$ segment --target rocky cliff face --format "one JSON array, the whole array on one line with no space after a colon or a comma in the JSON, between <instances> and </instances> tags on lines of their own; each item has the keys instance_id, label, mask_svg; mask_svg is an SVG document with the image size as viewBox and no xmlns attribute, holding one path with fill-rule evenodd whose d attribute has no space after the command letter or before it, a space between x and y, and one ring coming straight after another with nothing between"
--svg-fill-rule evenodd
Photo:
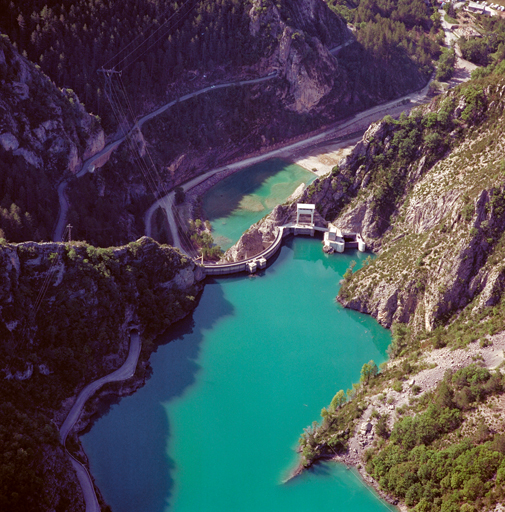
<instances>
[{"instance_id":1,"label":"rocky cliff face","mask_svg":"<svg viewBox=\"0 0 505 512\"><path fill-rule=\"evenodd\" d=\"M79 169L83 160L104 147L104 133L97 118L87 113L75 94L70 90L59 90L51 80L41 72L39 68L20 55L5 36L0 37L0 159L5 164L0 173L0 202L5 211L0 211L0 229L9 240L18 241L29 239L48 239L57 213L57 200L56 187L59 181L76 173Z\"/></svg>"},{"instance_id":2,"label":"rocky cliff face","mask_svg":"<svg viewBox=\"0 0 505 512\"><path fill-rule=\"evenodd\" d=\"M339 299L346 306L371 314L387 327L396 322L410 323L416 332L432 330L465 311L478 315L500 302L504 292L503 235L505 224L505 149L503 133L505 98L505 84L502 79L490 78L458 88L398 122L388 118L370 128L351 154L321 184L320 190L307 191L303 201L316 201L321 214L343 229L361 232L368 246L380 253L378 258L351 278L342 288Z\"/></svg>"},{"instance_id":3,"label":"rocky cliff face","mask_svg":"<svg viewBox=\"0 0 505 512\"><path fill-rule=\"evenodd\" d=\"M0 143L3 149L23 158L28 164L40 170L53 171L56 177L76 172L83 160L104 147L104 134L97 119L88 113L73 92L67 89L60 90L35 66L17 52L3 35L0 47L0 82L2 93L0 100L1 117L0 130Z\"/></svg>"},{"instance_id":4,"label":"rocky cliff face","mask_svg":"<svg viewBox=\"0 0 505 512\"><path fill-rule=\"evenodd\" d=\"M223 257L222 262L233 262L242 261L253 257L269 247L275 239L277 233L278 227L287 224L296 222L296 205L298 201L294 200L288 204L276 206L272 212L257 223L250 227L248 231L242 235L238 242L227 251ZM315 225L321 227L326 227L327 223L318 212L315 212L314 219Z\"/></svg>"},{"instance_id":5,"label":"rocky cliff face","mask_svg":"<svg viewBox=\"0 0 505 512\"><path fill-rule=\"evenodd\" d=\"M0 459L1 482L10 489L10 494L0 498L3 510L83 510L82 498L75 475L60 444L57 429L63 422L77 394L84 385L118 368L124 361L128 351L129 333L133 327L139 330L143 344L142 354L133 383L127 384L121 393L127 393L142 384L147 373L148 357L155 346L152 340L172 323L192 311L196 305L203 275L195 264L170 247L161 246L149 239L144 238L127 246L111 249L98 249L83 243L68 245L52 243L38 244L33 242L0 245L0 362L0 428L9 434L0 438L1 454L11 454ZM94 410L87 410L88 417Z\"/></svg>"},{"instance_id":6,"label":"rocky cliff face","mask_svg":"<svg viewBox=\"0 0 505 512\"><path fill-rule=\"evenodd\" d=\"M349 156L326 177L315 181L297 201L315 203L323 220L332 222L342 230L361 233L369 248L380 256L344 283L338 298L344 305L372 315L387 328L396 322L411 324L414 332L430 331L470 310L474 320L501 303L505 289L504 248L505 212L505 157L504 129L505 81L493 77L485 80L475 81L452 91L397 121L389 117L371 126ZM253 226L224 257L233 262L251 256L266 247L275 235L275 227L291 219L295 210L295 205L278 206L272 214Z\"/></svg>"},{"instance_id":7,"label":"rocky cliff face","mask_svg":"<svg viewBox=\"0 0 505 512\"><path fill-rule=\"evenodd\" d=\"M278 205L274 209L271 214L254 225L245 233L241 237L239 241L226 252L223 258L223 262L235 262L244 260L253 257L269 247L274 240L277 232L277 227L287 223L293 216L296 216L296 209L289 206Z\"/></svg>"},{"instance_id":8,"label":"rocky cliff face","mask_svg":"<svg viewBox=\"0 0 505 512\"><path fill-rule=\"evenodd\" d=\"M327 122L340 118L362 109L422 87L427 79L408 58L398 62L380 62L362 48L343 19L330 10L323 0L304 0L296 2L274 2L266 0L254 0L250 13L251 22L250 29L253 37L274 38L273 52L258 64L264 69L277 69L281 78L285 81L282 88L282 104L288 109L302 115L319 115ZM355 68L360 65L367 69L367 74L362 74Z\"/></svg>"},{"instance_id":9,"label":"rocky cliff face","mask_svg":"<svg viewBox=\"0 0 505 512\"><path fill-rule=\"evenodd\" d=\"M338 64L338 60L329 51L354 39L344 20L334 15L322 0L305 0L301 2L277 4L263 0L255 0L250 12L251 22L250 28L252 36L259 37L264 36L265 31L278 42L274 52L262 65L269 68L273 67L279 70L279 75L288 82L286 100L287 107L298 113L307 113L317 106L321 100L329 94L336 85L346 79L345 73Z\"/></svg>"},{"instance_id":10,"label":"rocky cliff face","mask_svg":"<svg viewBox=\"0 0 505 512\"><path fill-rule=\"evenodd\" d=\"M386 67L356 42L343 19L329 9L323 0L274 1L270 0L251 0L239 14L248 27L241 38L249 43L246 58L231 59L202 74L199 69L185 70L176 81L158 87L168 98L156 92L158 103L213 84L236 81L277 72L275 79L260 84L213 91L171 108L167 113L144 126L145 146L154 160L145 165L156 167L155 183L163 182L165 189L169 189L211 168L319 128L367 107L422 86L425 78L413 62L389 63ZM104 137L97 120L87 114L75 95L69 90L59 91L52 82L21 56L4 39L0 59L0 72L5 94L3 123L0 127L0 158L12 162L31 178L21 185L12 175L13 189L1 197L0 228L7 239L13 241L50 239L57 211L54 184L78 170L82 160L103 147ZM142 235L141 211L159 190L149 190L135 154L129 154L116 161L113 156L100 172L108 177L86 178L75 183L75 195L82 200L72 203L74 234L95 244L125 243ZM43 170L47 190L40 191L34 183L27 191L26 182L41 182L39 170ZM102 226L103 218L119 218L117 226ZM215 39L227 38L216 32ZM148 92L135 91L139 97Z\"/></svg>"}]
</instances>

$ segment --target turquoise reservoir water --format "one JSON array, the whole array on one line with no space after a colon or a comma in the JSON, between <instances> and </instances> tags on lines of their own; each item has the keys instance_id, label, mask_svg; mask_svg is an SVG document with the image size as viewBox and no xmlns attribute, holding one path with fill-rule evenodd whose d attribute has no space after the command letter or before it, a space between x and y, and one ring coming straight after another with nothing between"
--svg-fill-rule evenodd
<instances>
[{"instance_id":1,"label":"turquoise reservoir water","mask_svg":"<svg viewBox=\"0 0 505 512\"><path fill-rule=\"evenodd\" d=\"M335 464L322 464L286 484L281 482L297 462L295 448L302 429L318 418L322 407L328 405L337 390L348 388L359 379L360 367L371 359L378 363L385 361L385 350L390 341L389 333L369 317L341 308L334 300L340 279L352 259L363 261L363 254L324 255L318 240L298 238L287 240L274 264L260 276L225 278L208 283L193 316L177 325L152 357L153 374L144 388L112 407L82 439L97 483L114 512L318 512L322 510L345 512L377 512L391 509L362 484L354 472Z\"/></svg>"},{"instance_id":2,"label":"turquoise reservoir water","mask_svg":"<svg viewBox=\"0 0 505 512\"><path fill-rule=\"evenodd\" d=\"M297 165L287 163L278 159L272 159L247 168L229 176L217 184L204 194L203 201L203 208L205 216L212 224L214 241L224 250L230 248L250 226L272 211L277 204L282 204L296 189L302 183L310 184L317 176Z\"/></svg>"}]
</instances>

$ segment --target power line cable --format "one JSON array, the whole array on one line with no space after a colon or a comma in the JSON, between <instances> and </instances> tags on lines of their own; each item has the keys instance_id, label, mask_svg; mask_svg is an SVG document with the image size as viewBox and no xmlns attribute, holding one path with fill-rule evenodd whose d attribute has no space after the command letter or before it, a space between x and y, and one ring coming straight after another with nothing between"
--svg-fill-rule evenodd
<instances>
[{"instance_id":1,"label":"power line cable","mask_svg":"<svg viewBox=\"0 0 505 512\"><path fill-rule=\"evenodd\" d=\"M119 61L118 65L130 55L136 51L143 44L152 37L168 23L185 5L192 0L188 0L176 11L151 34L141 43L121 60ZM105 63L102 67L104 68L123 52L132 45L140 38L144 37L143 32L134 38L131 42L119 51ZM167 13L172 9L171 5L163 14L163 16Z\"/></svg>"},{"instance_id":2,"label":"power line cable","mask_svg":"<svg viewBox=\"0 0 505 512\"><path fill-rule=\"evenodd\" d=\"M150 159L152 164L152 171L144 160L138 148L129 137L130 133L126 136L127 143L133 156L138 153L137 161L140 169L146 180L149 187L155 198L159 196L161 200L168 192L165 187L163 182L160 178L151 155L147 147L146 152ZM126 114L120 102L119 94L115 91L113 86L111 83L109 89L111 94L108 98L117 119L119 123L119 117L127 118ZM183 229L181 233L186 243L189 251L193 245ZM182 220L177 211L173 210L174 215L176 216L181 226L183 226ZM123 83L121 80L124 89L123 94L129 104L129 98ZM133 116L133 110L130 102L130 111ZM111 77L107 78L112 81Z\"/></svg>"},{"instance_id":3,"label":"power line cable","mask_svg":"<svg viewBox=\"0 0 505 512\"><path fill-rule=\"evenodd\" d=\"M135 132L135 125L130 131L126 137L128 143L132 154L136 159L140 169L146 180L153 195L155 199L160 195L159 185L157 184L156 177L147 164L143 158L141 154L137 144L133 140L131 136ZM120 102L119 95L117 93L117 102L120 109L124 116L126 117L126 114Z\"/></svg>"},{"instance_id":4,"label":"power line cable","mask_svg":"<svg viewBox=\"0 0 505 512\"><path fill-rule=\"evenodd\" d=\"M152 173L156 179L158 177L158 182L161 188L165 195L168 193L160 176L157 170L146 143L145 152L149 157L151 161L152 169ZM132 116L134 116L134 112L125 86L121 76L119 76L119 81L123 96L125 99L128 108ZM147 162L145 166L149 169ZM141 134L140 128L137 127L137 128ZM159 188L157 185L157 189L159 192ZM135 130L135 125L134 127L132 130Z\"/></svg>"},{"instance_id":5,"label":"power line cable","mask_svg":"<svg viewBox=\"0 0 505 512\"><path fill-rule=\"evenodd\" d=\"M166 187L164 181L159 174L154 161L146 143L145 152L151 162L151 166L146 162L146 169L150 176L156 178L155 184L156 183L160 185L156 187L159 194L161 188L162 195L160 193L159 201L163 200L169 193L169 191ZM181 234L189 251L191 251L193 244L183 228L183 221L175 207L171 209L178 222L181 227ZM120 74L119 76L119 80L123 95L125 98L131 114L133 115L133 109L124 83ZM139 151L140 159L144 160L142 156Z\"/></svg>"},{"instance_id":6,"label":"power line cable","mask_svg":"<svg viewBox=\"0 0 505 512\"><path fill-rule=\"evenodd\" d=\"M139 152L130 135L131 131L126 134L125 139L130 151L136 160L139 167L147 183L148 187L151 191L154 197L156 198L156 193L157 187L154 179L149 173L148 169L144 169L144 163ZM119 124L121 115L125 120L127 117L121 105L118 95L114 96L115 92L111 83L109 89L111 94L108 98L115 116ZM138 157L134 156L137 151ZM113 80L109 77L110 82Z\"/></svg>"},{"instance_id":7,"label":"power line cable","mask_svg":"<svg viewBox=\"0 0 505 512\"><path fill-rule=\"evenodd\" d=\"M165 33L161 35L140 54L128 63L123 66L122 70L123 70L130 66L149 51L163 38L179 23L185 19L196 7L199 2L195 2L188 11L184 14L171 25ZM118 67L129 57L139 49L141 46L140 44L136 49L132 51L126 56L118 62L116 66ZM185 1L187 2L174 14L178 14L182 9L190 0ZM145 40L147 42L149 38Z\"/></svg>"},{"instance_id":8,"label":"power line cable","mask_svg":"<svg viewBox=\"0 0 505 512\"><path fill-rule=\"evenodd\" d=\"M34 315L35 317L41 305L49 286L53 276L56 269L56 265L59 263L60 251L63 246L64 248L64 243L59 246L57 251L56 256L53 260L48 270L48 272L42 285L39 291L39 293L34 304L34 308L35 312ZM68 227L67 225L61 239L64 241L67 235Z\"/></svg>"}]
</instances>

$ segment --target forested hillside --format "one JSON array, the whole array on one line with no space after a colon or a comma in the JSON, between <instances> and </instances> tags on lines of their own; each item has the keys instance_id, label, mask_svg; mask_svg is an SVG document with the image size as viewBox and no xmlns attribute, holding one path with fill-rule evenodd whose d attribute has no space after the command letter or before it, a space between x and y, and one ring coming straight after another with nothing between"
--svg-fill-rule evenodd
<instances>
[{"instance_id":1,"label":"forested hillside","mask_svg":"<svg viewBox=\"0 0 505 512\"><path fill-rule=\"evenodd\" d=\"M378 375L373 361L364 365L361 381L322 412L323 420L301 438L305 462L340 451L348 458L349 442L361 453L352 463L362 463L381 489L416 511L459 511L494 510L496 503L504 503L505 433L501 408L505 387L501 368L502 354L505 307L504 233L505 221L505 68L502 61L494 61L488 69L476 71L475 78L396 121L389 117L371 127L354 150L328 177L312 186L301 200L317 202L320 213L345 231L359 231L379 255L358 271L348 270L337 298L343 305L371 315L394 332L389 352L392 360Z\"/></svg>"},{"instance_id":2,"label":"forested hillside","mask_svg":"<svg viewBox=\"0 0 505 512\"><path fill-rule=\"evenodd\" d=\"M106 128L114 124L104 92L103 79L96 71L102 66L124 70L123 79L135 108L140 109L151 101L165 100L168 84L179 81L191 81L219 68L234 69L255 65L273 54L280 37L275 19L258 31L251 30L251 18L258 18L272 10L274 3L270 0L253 1L223 0L207 3L192 0L163 2L155 1L128 0L120 5L111 1L97 2L82 0L74 2L30 0L25 2L0 1L0 26L32 61L38 64L59 86L73 88L90 111L100 114ZM358 40L373 57L393 65L396 58L403 60L403 53L409 55L426 75L432 68L432 59L438 56L439 50L436 38L438 27L431 19L432 9L422 1L393 3L368 0L357 3L350 8L327 2L338 13L333 21L318 8L317 17L306 17L304 2L293 3L282 1L277 2L281 19L288 25L295 26L312 38L317 38L329 48L339 43L341 29L340 14L356 25ZM372 67L374 63L367 55L354 53L340 58L350 64L353 59ZM368 70L371 76L378 72Z\"/></svg>"},{"instance_id":3,"label":"forested hillside","mask_svg":"<svg viewBox=\"0 0 505 512\"><path fill-rule=\"evenodd\" d=\"M71 90L60 91L53 82L28 60L20 56L7 37L3 34L0 38L0 237L13 241L50 239L58 210L58 200L56 188L59 181L74 174L85 158L103 147L104 134L97 119L87 113Z\"/></svg>"},{"instance_id":4,"label":"forested hillside","mask_svg":"<svg viewBox=\"0 0 505 512\"><path fill-rule=\"evenodd\" d=\"M141 114L180 95L213 84L277 73L276 78L262 84L212 92L176 106L144 127L145 144L166 190L213 166L327 125L363 109L423 87L439 53L437 18L432 16L432 8L416 1L408 12L402 2L387 4L364 2L352 8L331 9L321 0L300 0L296 2L265 0L198 2L164 2L133 0L122 3L80 0L76 2L32 0L25 2L0 1L0 28L8 33L19 50L36 64L63 90L63 94L83 100L88 110L97 114L106 132L111 133L122 123L126 127ZM72 203L70 217L76 226L74 236L104 245L136 239L142 232L140 210L153 198L134 156L124 152L107 163L103 173L74 182L68 190L69 196L83 199ZM7 239L49 238L56 214L54 203L44 210L43 230L24 229L17 238L6 232ZM110 87L104 84L105 76L97 71L101 66L123 71L121 75L113 75ZM354 33L347 28L344 17L353 22ZM101 206L95 208L96 197L104 197ZM47 197L55 193L49 186Z\"/></svg>"},{"instance_id":5,"label":"forested hillside","mask_svg":"<svg viewBox=\"0 0 505 512\"><path fill-rule=\"evenodd\" d=\"M20 2L1 0L0 5L0 27L7 32L29 59L38 64L60 86L74 89L90 110L102 116L107 125L107 99L104 95L102 77L96 71L101 67L124 69L123 79L129 90L132 102L138 106L152 98L164 98L168 83L181 79L190 80L195 76L187 75L187 70L198 70L202 74L219 66L243 66L252 64L272 50L272 41L265 38L253 40L248 36L250 3L236 0L218 0L211 2L200 2L196 0L162 1L126 0L120 4L112 0L100 1L81 0L74 2L55 0L31 0ZM154 36L144 43L149 35Z\"/></svg>"},{"instance_id":6,"label":"forested hillside","mask_svg":"<svg viewBox=\"0 0 505 512\"><path fill-rule=\"evenodd\" d=\"M0 388L0 510L12 512L58 511L65 512L83 510L82 494L69 460L60 443L58 430L72 404L72 399L83 386L121 366L128 350L129 329L136 326L142 335L143 351L136 373L136 386L145 380L148 356L154 348L152 340L172 323L193 310L197 303L197 294L201 290L195 265L177 251L144 238L127 246L111 249L98 249L83 243L71 244L0 244L0 377L2 381Z\"/></svg>"},{"instance_id":7,"label":"forested hillside","mask_svg":"<svg viewBox=\"0 0 505 512\"><path fill-rule=\"evenodd\" d=\"M479 36L465 38L465 37L460 38L458 42L464 58L480 66L487 66L505 59L505 20L499 16L491 17L480 14L477 18L480 26ZM487 72L491 72L490 68Z\"/></svg>"},{"instance_id":8,"label":"forested hillside","mask_svg":"<svg viewBox=\"0 0 505 512\"><path fill-rule=\"evenodd\" d=\"M432 61L438 57L440 50L439 46L443 41L443 35L440 31L439 16L431 6L422 0L325 0L329 7L340 15L355 27L357 34L357 40L362 44L364 49L371 52L374 56L387 62L400 56L405 51L427 74L432 68Z\"/></svg>"}]
</instances>

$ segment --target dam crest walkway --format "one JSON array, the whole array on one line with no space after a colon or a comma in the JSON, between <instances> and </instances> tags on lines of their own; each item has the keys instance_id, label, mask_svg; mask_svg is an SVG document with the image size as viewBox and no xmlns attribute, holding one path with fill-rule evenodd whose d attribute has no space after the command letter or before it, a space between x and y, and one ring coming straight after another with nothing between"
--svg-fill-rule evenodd
<instances>
[{"instance_id":1,"label":"dam crest walkway","mask_svg":"<svg viewBox=\"0 0 505 512\"><path fill-rule=\"evenodd\" d=\"M219 264L204 264L203 267L206 276L221 276L244 272L254 273L258 268L262 269L266 267L269 260L277 253L281 246L284 238L291 234L296 236L303 235L314 236L315 232L328 233L331 228L321 227L310 224L292 222L278 227L273 242L266 248L256 255L242 261ZM347 243L342 240L343 248L355 248L364 251L364 243L360 235L356 233L345 233Z\"/></svg>"}]
</instances>

